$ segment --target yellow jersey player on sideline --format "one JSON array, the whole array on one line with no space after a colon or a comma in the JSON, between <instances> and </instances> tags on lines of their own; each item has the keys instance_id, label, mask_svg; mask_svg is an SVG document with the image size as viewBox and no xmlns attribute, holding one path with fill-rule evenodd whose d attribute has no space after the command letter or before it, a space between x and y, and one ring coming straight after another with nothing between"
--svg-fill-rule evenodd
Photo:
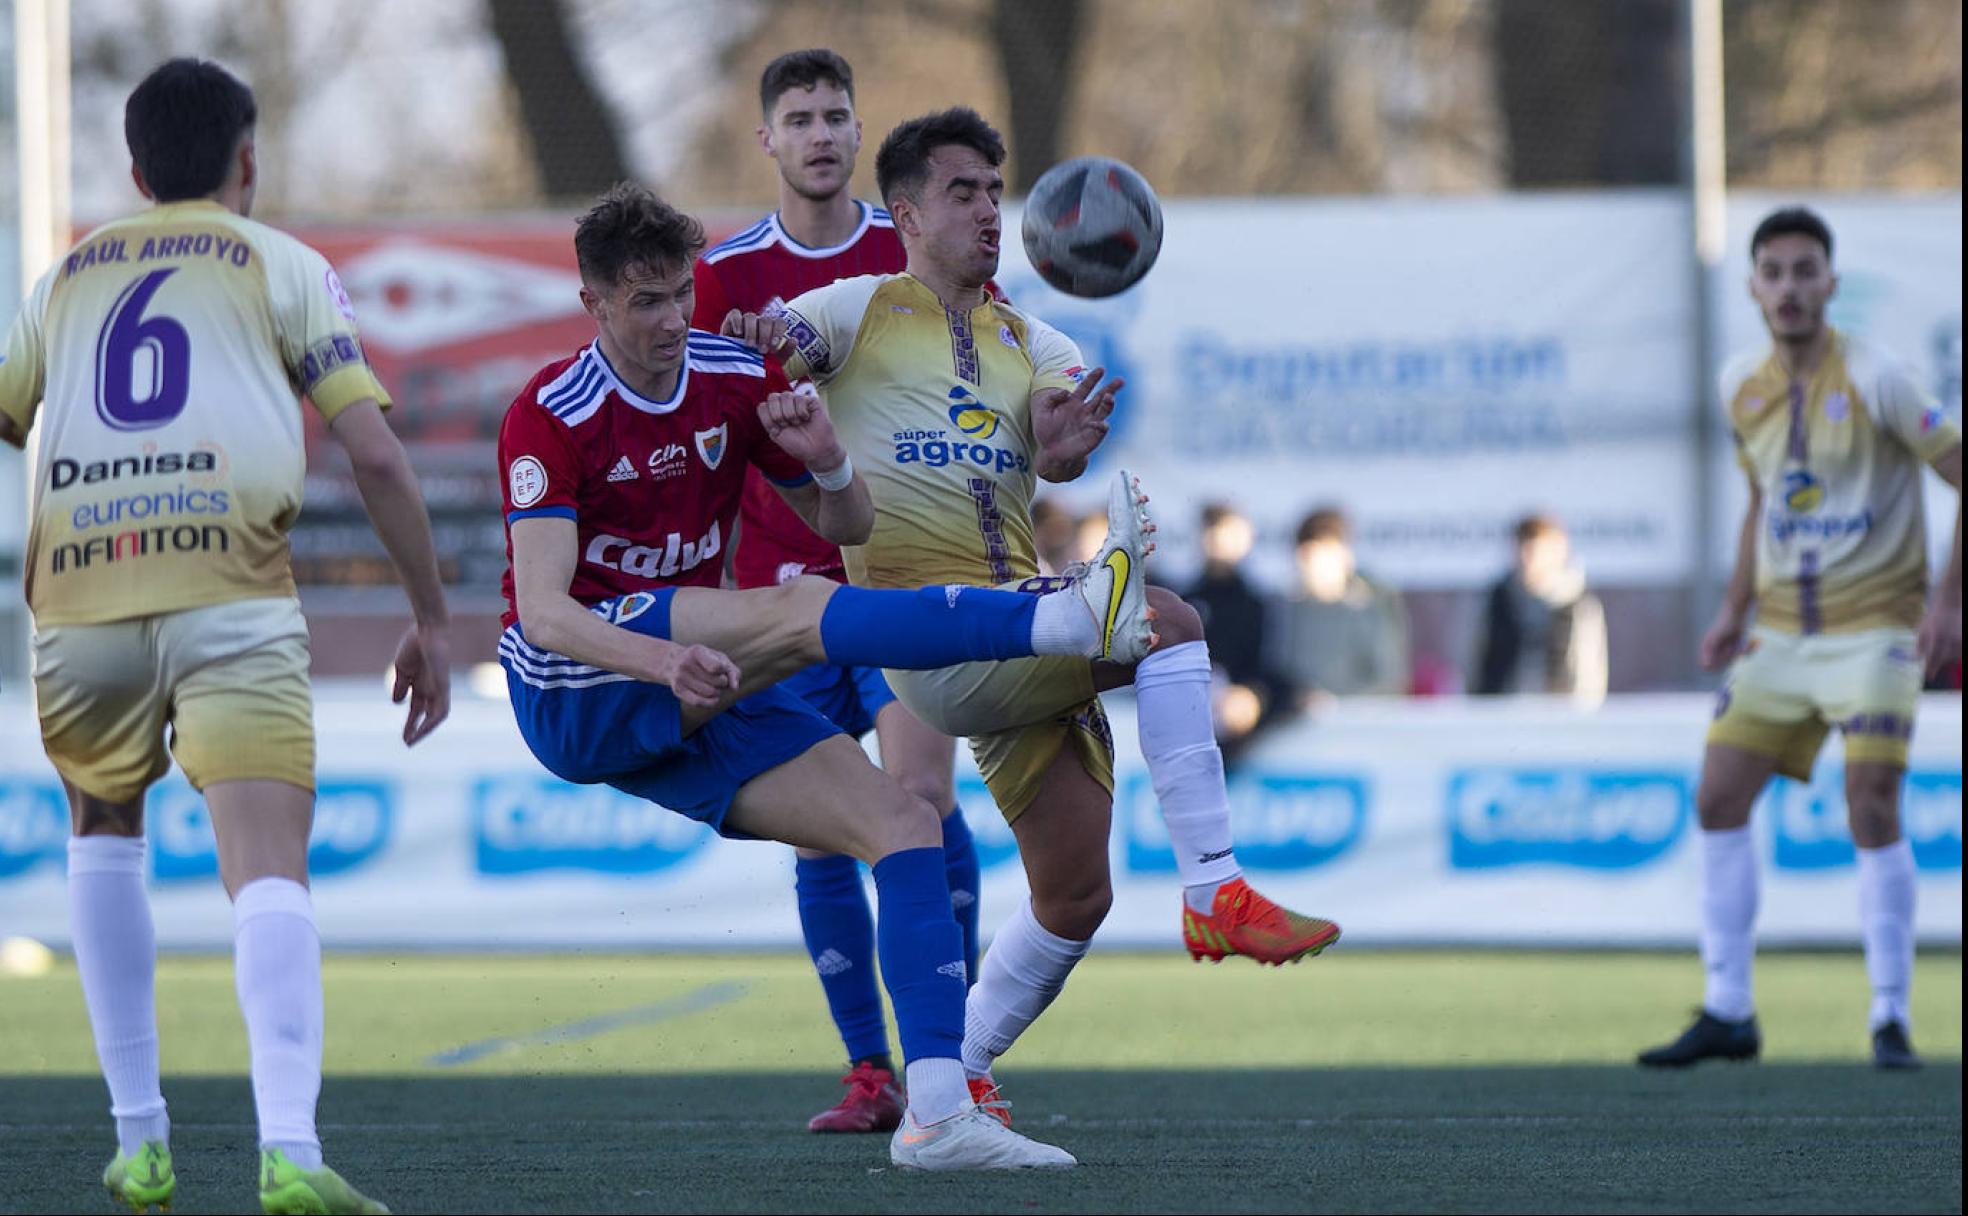
<instances>
[{"instance_id":1,"label":"yellow jersey player on sideline","mask_svg":"<svg viewBox=\"0 0 1968 1216\"><path fill-rule=\"evenodd\" d=\"M257 177L254 96L217 64L177 58L158 67L129 97L124 120L136 187L157 206L91 232L38 282L13 328L0 369L0 438L19 446L40 417L26 583L34 624L34 679L44 745L69 794L72 822L68 866L73 945L120 1145L102 1180L114 1198L136 1210L170 1204L175 1188L159 1065L154 992L155 937L145 890L144 792L177 761L209 806L224 884L234 903L236 984L248 1035L261 1149L259 1191L267 1212L383 1212L323 1164L315 1122L323 1035L320 948L306 877L315 776L307 631L290 572L286 532L301 507L304 467L301 397L310 399L348 454L368 512L407 589L417 621L397 649L395 700L412 699L403 739L414 745L448 714L447 619L429 527L414 474L380 411L390 400L366 364L348 299L325 259L294 239L248 219Z\"/></svg>"},{"instance_id":2,"label":"yellow jersey player on sideline","mask_svg":"<svg viewBox=\"0 0 1968 1216\"><path fill-rule=\"evenodd\" d=\"M1722 373L1721 392L1750 492L1735 567L1720 615L1701 642L1700 660L1711 671L1731 662L1710 732L1697 801L1703 837L1702 952L1707 978L1702 1012L1677 1040L1640 1055L1643 1066L1686 1066L1708 1057L1751 1059L1761 1051L1751 992L1758 871L1748 824L1753 804L1773 773L1807 781L1825 736L1834 725L1844 733L1846 801L1857 854L1861 932L1873 997L1869 1018L1877 1067L1918 1067L1911 1045L1908 997L1914 950L1915 864L1900 824L1900 796L1922 676L1955 661L1961 650L1961 536L1959 506L1947 573L1929 592L1920 465L1928 464L1960 494L1960 425L1895 361L1868 342L1838 332L1825 322L1826 305L1836 289L1829 227L1811 211L1789 207L1766 216L1752 236L1750 289L1772 338L1771 348L1738 358Z\"/></svg>"},{"instance_id":3,"label":"yellow jersey player on sideline","mask_svg":"<svg viewBox=\"0 0 1968 1216\"><path fill-rule=\"evenodd\" d=\"M838 434L871 485L877 519L868 543L843 548L850 582L877 588L939 583L1041 588L1029 508L1038 481L1077 478L1105 434L1120 383L1081 368L1079 351L1064 335L986 292L1000 257L1003 139L973 110L957 108L905 122L887 135L876 157L877 184L907 253L906 273L845 279L794 298L781 312L728 317L726 331L783 356L789 375L813 377L833 414ZM887 674L906 708L935 730L969 737L982 774L1019 844L1032 895L998 932L968 999L964 1062L980 1105L1010 1119L990 1075L992 1064L1055 997L1112 903L1108 855L1113 780L1111 735L1097 692L1135 684L1142 744L1185 885L1184 937L1194 957L1220 959L1233 952L1275 964L1317 954L1338 937L1337 925L1287 912L1244 883L1231 846L1228 804L1209 708L1211 670L1200 617L1171 592L1143 586L1135 569L1128 594L1145 594L1158 622L1160 641L1136 667L1060 658ZM1109 498L1110 529L1124 531L1141 508L1124 473Z\"/></svg>"}]
</instances>

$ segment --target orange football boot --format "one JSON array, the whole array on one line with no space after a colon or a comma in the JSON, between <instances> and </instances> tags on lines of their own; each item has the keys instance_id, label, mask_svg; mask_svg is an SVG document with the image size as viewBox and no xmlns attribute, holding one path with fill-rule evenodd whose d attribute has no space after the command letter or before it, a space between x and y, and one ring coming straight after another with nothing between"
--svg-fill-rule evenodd
<instances>
[{"instance_id":1,"label":"orange football boot","mask_svg":"<svg viewBox=\"0 0 1968 1216\"><path fill-rule=\"evenodd\" d=\"M1183 934L1186 947L1194 959L1219 962L1229 954L1249 956L1261 964L1280 965L1317 955L1340 938L1340 926L1328 920L1303 916L1278 905L1253 889L1241 877L1222 884L1215 895L1211 912L1205 915L1184 907Z\"/></svg>"}]
</instances>

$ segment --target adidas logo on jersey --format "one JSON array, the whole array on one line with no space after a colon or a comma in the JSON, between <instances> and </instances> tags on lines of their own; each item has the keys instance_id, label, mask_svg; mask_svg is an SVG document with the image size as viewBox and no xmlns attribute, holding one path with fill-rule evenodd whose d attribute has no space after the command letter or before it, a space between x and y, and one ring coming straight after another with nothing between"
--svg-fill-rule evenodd
<instances>
[{"instance_id":1,"label":"adidas logo on jersey","mask_svg":"<svg viewBox=\"0 0 1968 1216\"><path fill-rule=\"evenodd\" d=\"M636 469L626 456L621 456L607 476L606 480L611 483L638 479L639 475Z\"/></svg>"}]
</instances>

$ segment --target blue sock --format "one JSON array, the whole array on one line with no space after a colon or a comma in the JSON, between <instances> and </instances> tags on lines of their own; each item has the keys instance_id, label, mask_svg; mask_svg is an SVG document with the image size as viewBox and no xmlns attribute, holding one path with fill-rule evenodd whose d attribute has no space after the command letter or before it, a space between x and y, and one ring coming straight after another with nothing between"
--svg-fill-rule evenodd
<instances>
[{"instance_id":1,"label":"blue sock","mask_svg":"<svg viewBox=\"0 0 1968 1216\"><path fill-rule=\"evenodd\" d=\"M941 849L926 847L896 851L872 867L877 889L881 971L895 1009L905 1063L923 1059L959 1059L963 1040L966 991L962 933L953 917Z\"/></svg>"},{"instance_id":2,"label":"blue sock","mask_svg":"<svg viewBox=\"0 0 1968 1216\"><path fill-rule=\"evenodd\" d=\"M978 958L978 933L981 871L975 843L960 806L956 806L942 820L944 865L954 913L963 934L964 952L969 983L976 982Z\"/></svg>"},{"instance_id":3,"label":"blue sock","mask_svg":"<svg viewBox=\"0 0 1968 1216\"><path fill-rule=\"evenodd\" d=\"M969 587L956 588L930 587L912 591L880 590L843 586L836 590L823 612L820 629L828 663L844 666L867 666L903 669L934 669L970 661L1028 657L1033 654L1032 633L1039 596Z\"/></svg>"},{"instance_id":4,"label":"blue sock","mask_svg":"<svg viewBox=\"0 0 1968 1216\"><path fill-rule=\"evenodd\" d=\"M859 863L852 857L837 855L813 859L796 859L796 888L802 932L850 1062L889 1052L887 1029L875 972L875 934L873 920L859 874Z\"/></svg>"}]
</instances>

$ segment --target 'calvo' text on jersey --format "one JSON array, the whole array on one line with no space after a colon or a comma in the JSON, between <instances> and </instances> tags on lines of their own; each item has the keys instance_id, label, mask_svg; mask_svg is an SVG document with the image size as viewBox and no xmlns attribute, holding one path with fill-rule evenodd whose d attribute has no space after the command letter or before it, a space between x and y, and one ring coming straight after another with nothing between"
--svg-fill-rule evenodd
<instances>
[{"instance_id":1,"label":"'calvo' text on jersey","mask_svg":"<svg viewBox=\"0 0 1968 1216\"><path fill-rule=\"evenodd\" d=\"M661 547L641 545L623 537L599 532L590 541L585 552L585 560L596 565L644 578L667 578L692 569L721 553L721 541L719 523L714 520L706 534L694 542L683 542L678 533L671 532Z\"/></svg>"}]
</instances>

